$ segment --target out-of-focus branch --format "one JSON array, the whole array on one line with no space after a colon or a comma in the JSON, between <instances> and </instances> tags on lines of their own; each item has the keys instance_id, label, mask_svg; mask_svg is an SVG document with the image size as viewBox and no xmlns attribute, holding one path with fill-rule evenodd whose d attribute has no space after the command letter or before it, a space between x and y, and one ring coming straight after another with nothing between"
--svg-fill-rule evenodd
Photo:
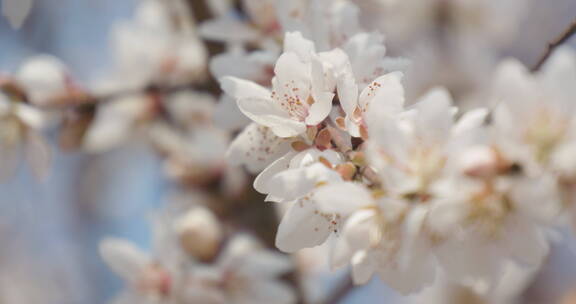
<instances>
[{"instance_id":1,"label":"out-of-focus branch","mask_svg":"<svg viewBox=\"0 0 576 304\"><path fill-rule=\"evenodd\" d=\"M543 65L547 60L556 48L564 43L570 39L576 32L576 18L567 29L559 36L553 41L549 43L547 48L545 52L531 69L533 71L538 71Z\"/></svg>"},{"instance_id":2,"label":"out-of-focus branch","mask_svg":"<svg viewBox=\"0 0 576 304\"><path fill-rule=\"evenodd\" d=\"M185 83L181 84L164 86L162 85L152 85L141 88L135 88L120 90L98 96L94 96L83 93L69 95L62 98L55 102L51 102L44 105L36 106L41 109L48 110L61 110L86 106L89 106L112 101L133 95L148 93L156 93L164 95L189 90L202 91L206 91L210 90L203 85L196 83Z\"/></svg>"},{"instance_id":3,"label":"out-of-focus branch","mask_svg":"<svg viewBox=\"0 0 576 304\"><path fill-rule=\"evenodd\" d=\"M351 278L351 274L347 273L345 276L333 290L329 295L324 304L336 304L341 303L342 300L353 290L355 286Z\"/></svg>"}]
</instances>

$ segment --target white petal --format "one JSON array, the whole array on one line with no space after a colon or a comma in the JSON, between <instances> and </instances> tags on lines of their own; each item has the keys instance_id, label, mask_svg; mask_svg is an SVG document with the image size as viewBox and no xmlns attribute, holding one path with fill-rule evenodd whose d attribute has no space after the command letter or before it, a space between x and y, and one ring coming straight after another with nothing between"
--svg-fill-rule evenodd
<instances>
[{"instance_id":1,"label":"white petal","mask_svg":"<svg viewBox=\"0 0 576 304\"><path fill-rule=\"evenodd\" d=\"M227 157L230 162L235 165L245 165L250 172L256 173L264 169L279 157L287 153L290 149L290 140L278 137L274 134L271 129L254 123L252 123L245 128L234 140L231 144L227 152Z\"/></svg>"},{"instance_id":2,"label":"white petal","mask_svg":"<svg viewBox=\"0 0 576 304\"><path fill-rule=\"evenodd\" d=\"M311 80L311 61L304 61L295 53L283 53L278 59L274 68L277 82L274 85L274 89L277 94L286 94L300 98L301 102L306 102L310 92Z\"/></svg>"},{"instance_id":3,"label":"white petal","mask_svg":"<svg viewBox=\"0 0 576 304\"><path fill-rule=\"evenodd\" d=\"M228 243L223 251L220 255L218 259L218 266L225 268L234 269L240 266L238 262L243 260L249 255L262 250L262 244L253 236L249 234L245 233L239 233L234 236Z\"/></svg>"},{"instance_id":4,"label":"white petal","mask_svg":"<svg viewBox=\"0 0 576 304\"><path fill-rule=\"evenodd\" d=\"M404 101L404 89L401 83L402 74L398 72L387 74L378 78L362 91L359 98L359 106L367 111L365 118L369 131L372 125L385 118L398 113L403 109Z\"/></svg>"},{"instance_id":5,"label":"white petal","mask_svg":"<svg viewBox=\"0 0 576 304\"><path fill-rule=\"evenodd\" d=\"M16 114L22 121L24 123L29 127L37 130L46 127L50 123L49 117L47 113L43 112L37 108L30 106L26 104L17 104L16 110Z\"/></svg>"},{"instance_id":6,"label":"white petal","mask_svg":"<svg viewBox=\"0 0 576 304\"><path fill-rule=\"evenodd\" d=\"M455 280L459 281L467 279L476 279L491 280L497 277L501 270L503 260L500 252L483 240L473 235L468 235L456 241L446 243L437 248L438 252L437 258L441 266L449 277Z\"/></svg>"},{"instance_id":7,"label":"white petal","mask_svg":"<svg viewBox=\"0 0 576 304\"><path fill-rule=\"evenodd\" d=\"M540 265L547 254L549 250L549 246L544 234L536 224L530 222L522 217L517 216L511 218L505 228L505 236L502 243L516 260L529 266L535 267Z\"/></svg>"},{"instance_id":8,"label":"white petal","mask_svg":"<svg viewBox=\"0 0 576 304\"><path fill-rule=\"evenodd\" d=\"M27 92L32 102L36 104L44 104L50 101L49 99L62 96L66 93L67 85L67 71L63 63L54 56L43 55L30 58L20 67L15 76L16 80Z\"/></svg>"},{"instance_id":9,"label":"white petal","mask_svg":"<svg viewBox=\"0 0 576 304\"><path fill-rule=\"evenodd\" d=\"M106 238L99 244L100 254L104 260L110 267L114 271L121 277L130 282L136 282L140 277L145 268L150 264L150 258L139 249L129 242L121 239L111 238Z\"/></svg>"},{"instance_id":10,"label":"white petal","mask_svg":"<svg viewBox=\"0 0 576 304\"><path fill-rule=\"evenodd\" d=\"M467 111L457 122L452 130L452 134L455 136L460 136L465 134L484 125L488 114L488 110L484 108L480 108L468 111Z\"/></svg>"},{"instance_id":11,"label":"white petal","mask_svg":"<svg viewBox=\"0 0 576 304\"><path fill-rule=\"evenodd\" d=\"M326 240L330 233L330 224L327 218L319 214L315 204L309 200L299 200L292 205L284 215L278 229L276 240L276 246L281 250L285 252L294 252L304 248L313 247L321 244Z\"/></svg>"},{"instance_id":12,"label":"white petal","mask_svg":"<svg viewBox=\"0 0 576 304\"><path fill-rule=\"evenodd\" d=\"M469 206L463 202L458 200L450 201L439 201L430 208L430 215L428 219L427 226L432 232L442 236L448 236L458 232L462 224L470 212Z\"/></svg>"},{"instance_id":13,"label":"white petal","mask_svg":"<svg viewBox=\"0 0 576 304\"><path fill-rule=\"evenodd\" d=\"M297 199L309 193L317 187L318 183L323 182L336 181L340 180L340 176L334 171L327 168L324 164L316 163L316 164L303 168L291 169L277 174L271 178L267 185L270 194L275 197L279 197L285 200L292 200Z\"/></svg>"},{"instance_id":14,"label":"white petal","mask_svg":"<svg viewBox=\"0 0 576 304\"><path fill-rule=\"evenodd\" d=\"M381 75L384 71L381 70L381 64L385 57L386 49L384 45L384 37L378 33L369 33L363 32L355 35L347 41L343 48L350 58L352 65L354 74L359 83L366 85L373 79Z\"/></svg>"},{"instance_id":15,"label":"white petal","mask_svg":"<svg viewBox=\"0 0 576 304\"><path fill-rule=\"evenodd\" d=\"M426 93L415 106L417 110L416 123L416 132L422 139L434 142L442 141L447 139L452 126L452 109L451 111L452 99L448 91L443 88L434 88Z\"/></svg>"},{"instance_id":16,"label":"white petal","mask_svg":"<svg viewBox=\"0 0 576 304\"><path fill-rule=\"evenodd\" d=\"M277 174L287 169L288 169L291 160L294 156L294 152L290 152L274 161L259 174L254 181L254 189L261 193L266 194L270 193L270 189L269 184L271 178Z\"/></svg>"},{"instance_id":17,"label":"white petal","mask_svg":"<svg viewBox=\"0 0 576 304\"><path fill-rule=\"evenodd\" d=\"M305 132L306 126L304 123L291 119L286 112L282 109L271 99L257 98L244 98L237 101L240 109L245 115L257 123L270 128L278 137L291 137L296 136Z\"/></svg>"},{"instance_id":18,"label":"white petal","mask_svg":"<svg viewBox=\"0 0 576 304\"><path fill-rule=\"evenodd\" d=\"M538 178L525 178L517 181L515 186L511 192L511 199L513 200L515 208L522 214L542 223L551 223L561 211L561 202L559 194L558 183L557 178L549 174L543 174Z\"/></svg>"},{"instance_id":19,"label":"white petal","mask_svg":"<svg viewBox=\"0 0 576 304\"><path fill-rule=\"evenodd\" d=\"M377 233L379 228L376 221L375 212L372 210L360 210L360 211L353 213L347 220L342 229L342 232L334 249L333 267L341 267L348 263L357 252L363 251L369 248L373 241L377 241L375 233Z\"/></svg>"},{"instance_id":20,"label":"white petal","mask_svg":"<svg viewBox=\"0 0 576 304\"><path fill-rule=\"evenodd\" d=\"M435 277L435 265L428 260L420 261L415 259L414 262L409 269L403 270L389 267L387 268L381 268L378 272L383 281L384 281L390 286L403 295L407 295L419 292L427 286L433 284Z\"/></svg>"},{"instance_id":21,"label":"white petal","mask_svg":"<svg viewBox=\"0 0 576 304\"><path fill-rule=\"evenodd\" d=\"M315 193L315 199L319 207L323 212L331 214L340 214L347 215L364 207L373 206L375 203L369 191L361 185L349 182L344 182L340 183L335 183L320 187Z\"/></svg>"},{"instance_id":22,"label":"white petal","mask_svg":"<svg viewBox=\"0 0 576 304\"><path fill-rule=\"evenodd\" d=\"M122 143L129 138L134 126L135 121L145 108L147 103L145 97L140 95L136 96L131 96L105 104L99 107L95 120L88 130L84 138L84 147L90 151L102 151L110 149Z\"/></svg>"},{"instance_id":23,"label":"white petal","mask_svg":"<svg viewBox=\"0 0 576 304\"><path fill-rule=\"evenodd\" d=\"M525 113L531 109L533 104L538 101L538 97L541 92L538 92L538 87L527 69L519 61L509 59L503 62L499 65L495 75L494 88L495 100L499 102L503 102L513 109L518 118L524 117Z\"/></svg>"},{"instance_id":24,"label":"white petal","mask_svg":"<svg viewBox=\"0 0 576 304\"><path fill-rule=\"evenodd\" d=\"M310 106L308 115L305 122L309 125L315 125L323 121L329 114L332 108L332 101L334 97L334 94L326 89L325 74L331 73L331 71L326 71L323 65L318 58L312 58L312 92L314 103Z\"/></svg>"},{"instance_id":25,"label":"white petal","mask_svg":"<svg viewBox=\"0 0 576 304\"><path fill-rule=\"evenodd\" d=\"M415 253L414 251L419 239L420 239L420 235L423 230L422 228L427 215L428 208L419 207L415 207L410 210L406 216L402 229L403 239L403 249L407 254L402 255L399 264L401 269L405 269L409 267L410 257L412 255Z\"/></svg>"},{"instance_id":26,"label":"white petal","mask_svg":"<svg viewBox=\"0 0 576 304\"><path fill-rule=\"evenodd\" d=\"M315 53L315 47L313 42L309 40L304 38L300 32L286 32L284 40L284 52L292 52L297 54L302 60L307 61L311 59L311 55Z\"/></svg>"},{"instance_id":27,"label":"white petal","mask_svg":"<svg viewBox=\"0 0 576 304\"><path fill-rule=\"evenodd\" d=\"M358 104L358 87L352 74L350 73L344 73L338 78L337 85L338 96L341 104L342 108L347 115L352 115L355 109Z\"/></svg>"},{"instance_id":28,"label":"white petal","mask_svg":"<svg viewBox=\"0 0 576 304\"><path fill-rule=\"evenodd\" d=\"M251 81L244 80L236 77L226 76L219 80L222 90L227 94L232 97L236 99L251 98L260 98L265 99L270 98L270 91L267 89Z\"/></svg>"},{"instance_id":29,"label":"white petal","mask_svg":"<svg viewBox=\"0 0 576 304\"><path fill-rule=\"evenodd\" d=\"M358 285L367 283L372 277L376 269L377 264L372 257L368 255L365 251L356 253L352 260L352 276L354 283Z\"/></svg>"},{"instance_id":30,"label":"white petal","mask_svg":"<svg viewBox=\"0 0 576 304\"><path fill-rule=\"evenodd\" d=\"M576 82L576 55L574 51L566 47L558 48L547 61L540 73L543 83L547 89L546 93L551 95L550 102L558 106L560 111L572 111L574 108L573 100L576 95L576 86L574 85Z\"/></svg>"},{"instance_id":31,"label":"white petal","mask_svg":"<svg viewBox=\"0 0 576 304\"><path fill-rule=\"evenodd\" d=\"M310 126L316 125L322 122L329 114L332 109L332 101L335 95L333 93L325 92L321 92L314 97L315 102L310 106L309 111L309 115L307 116L305 121L307 125L312 125Z\"/></svg>"},{"instance_id":32,"label":"white petal","mask_svg":"<svg viewBox=\"0 0 576 304\"><path fill-rule=\"evenodd\" d=\"M339 153L333 150L327 150L321 151L315 148L311 148L301 152L295 155L290 164L290 168L297 168L309 166L317 163L321 157L324 158L334 165L340 164L343 162L342 157Z\"/></svg>"}]
</instances>

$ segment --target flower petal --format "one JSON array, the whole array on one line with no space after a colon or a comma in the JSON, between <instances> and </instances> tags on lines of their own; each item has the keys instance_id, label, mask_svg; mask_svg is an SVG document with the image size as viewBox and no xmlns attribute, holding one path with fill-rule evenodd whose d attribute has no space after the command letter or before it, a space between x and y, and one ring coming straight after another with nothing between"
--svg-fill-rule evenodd
<instances>
[{"instance_id":1,"label":"flower petal","mask_svg":"<svg viewBox=\"0 0 576 304\"><path fill-rule=\"evenodd\" d=\"M326 217L319 213L315 203L308 199L302 199L293 203L293 204L284 215L278 228L276 239L276 245L281 251L288 252L294 252L304 248L314 247L323 243L328 237L330 233L330 222Z\"/></svg>"},{"instance_id":2,"label":"flower petal","mask_svg":"<svg viewBox=\"0 0 576 304\"><path fill-rule=\"evenodd\" d=\"M279 157L287 153L290 149L290 140L278 137L273 133L271 129L264 126L261 126L255 123L251 123L238 135L230 145L226 155L231 164L236 165L245 165L250 172L256 173L264 169Z\"/></svg>"},{"instance_id":3,"label":"flower petal","mask_svg":"<svg viewBox=\"0 0 576 304\"><path fill-rule=\"evenodd\" d=\"M313 42L309 40L304 38L300 32L286 32L284 40L284 52L291 52L296 54L304 61L310 61L311 57L315 52L315 46Z\"/></svg>"},{"instance_id":4,"label":"flower petal","mask_svg":"<svg viewBox=\"0 0 576 304\"><path fill-rule=\"evenodd\" d=\"M100 254L104 260L111 268L114 271L121 277L130 282L136 282L140 277L146 266L151 262L149 257L142 251L126 240L114 238L106 238L99 244Z\"/></svg>"},{"instance_id":5,"label":"flower petal","mask_svg":"<svg viewBox=\"0 0 576 304\"><path fill-rule=\"evenodd\" d=\"M364 207L370 206L375 204L374 200L367 189L358 184L347 182L342 182L340 183L335 183L320 187L315 193L314 197L319 206L319 209L326 213L348 215L355 211Z\"/></svg>"},{"instance_id":6,"label":"flower petal","mask_svg":"<svg viewBox=\"0 0 576 304\"><path fill-rule=\"evenodd\" d=\"M309 193L316 188L319 183L324 182L338 181L341 180L339 174L334 171L327 168L324 164L317 163L307 167L287 170L279 173L272 177L267 185L270 195L288 200L295 200Z\"/></svg>"},{"instance_id":7,"label":"flower petal","mask_svg":"<svg viewBox=\"0 0 576 304\"><path fill-rule=\"evenodd\" d=\"M404 89L401 83L402 73L394 72L380 77L375 80L361 92L359 99L359 107L367 112L364 118L365 119L369 130L370 130L371 126L386 118L399 113L403 108L405 99L404 96Z\"/></svg>"},{"instance_id":8,"label":"flower petal","mask_svg":"<svg viewBox=\"0 0 576 304\"><path fill-rule=\"evenodd\" d=\"M451 106L452 104L452 98L447 90L443 88L433 88L425 94L415 106L417 113L415 123L415 130L421 139L432 143L440 142L447 139L451 131L453 118Z\"/></svg>"},{"instance_id":9,"label":"flower petal","mask_svg":"<svg viewBox=\"0 0 576 304\"><path fill-rule=\"evenodd\" d=\"M354 110L358 104L358 86L352 74L349 71L348 73L344 73L338 78L337 83L337 88L339 100L343 110L349 116L353 114Z\"/></svg>"},{"instance_id":10,"label":"flower petal","mask_svg":"<svg viewBox=\"0 0 576 304\"><path fill-rule=\"evenodd\" d=\"M232 97L236 99L251 98L258 98L265 99L270 97L270 91L267 89L251 81L244 80L239 78L230 76L220 78L219 82L222 89L227 94Z\"/></svg>"},{"instance_id":11,"label":"flower petal","mask_svg":"<svg viewBox=\"0 0 576 304\"><path fill-rule=\"evenodd\" d=\"M269 184L271 178L277 174L287 169L288 169L291 160L294 156L294 152L290 152L274 161L259 174L254 181L254 185L255 190L261 193L266 194L270 193L270 189Z\"/></svg>"},{"instance_id":12,"label":"flower petal","mask_svg":"<svg viewBox=\"0 0 576 304\"><path fill-rule=\"evenodd\" d=\"M245 115L258 124L268 127L273 131L273 133L280 137L291 137L296 136L305 132L306 126L304 123L291 119L286 112L285 112L275 104L273 100L261 98L244 98L237 101L240 109Z\"/></svg>"}]
</instances>

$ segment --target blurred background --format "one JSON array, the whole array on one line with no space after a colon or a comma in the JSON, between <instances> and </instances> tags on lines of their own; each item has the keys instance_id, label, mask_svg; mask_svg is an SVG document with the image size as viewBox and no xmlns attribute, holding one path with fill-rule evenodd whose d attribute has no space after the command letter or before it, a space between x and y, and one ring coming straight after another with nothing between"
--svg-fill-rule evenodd
<instances>
[{"instance_id":1,"label":"blurred background","mask_svg":"<svg viewBox=\"0 0 576 304\"><path fill-rule=\"evenodd\" d=\"M129 239L146 249L151 245L150 214L165 202L168 194L173 190L163 177L162 165L156 154L136 136L125 141L118 147L104 153L64 152L56 149L51 173L45 181L39 181L22 165L15 176L0 184L0 303L21 304L94 304L107 303L122 287L122 281L112 274L98 255L98 242L105 236L112 235ZM114 66L114 56L110 41L115 24L131 18L139 0L36 0L28 18L20 30L13 29L5 18L0 18L0 71L12 72L27 58L36 54L51 54L61 59L82 83L96 82ZM576 16L576 0L538 0L531 3L513 35L497 49L497 57L514 56L528 65L533 65L553 38L558 36ZM547 263L525 286L523 303L559 303L559 296L576 287L576 241L555 244ZM375 279L368 285L357 288L346 297L343 303L400 303L406 300ZM417 96L431 82L451 83L450 77L420 73L421 79L413 84L413 96ZM338 274L319 276L316 283L328 289L337 281ZM429 54L415 51L415 58ZM504 19L513 18L513 13L505 13ZM483 78L482 73L474 71L475 77ZM567 43L576 48L576 39ZM255 203L262 203L258 196ZM393 48L392 52L403 53ZM475 69L472 65L465 69Z\"/></svg>"}]
</instances>

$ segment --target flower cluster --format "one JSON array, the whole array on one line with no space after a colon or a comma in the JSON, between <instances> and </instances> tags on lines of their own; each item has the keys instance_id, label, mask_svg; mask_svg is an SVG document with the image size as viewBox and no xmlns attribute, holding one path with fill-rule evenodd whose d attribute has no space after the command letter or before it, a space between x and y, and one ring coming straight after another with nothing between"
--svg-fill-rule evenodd
<instances>
[{"instance_id":1,"label":"flower cluster","mask_svg":"<svg viewBox=\"0 0 576 304\"><path fill-rule=\"evenodd\" d=\"M487 107L459 113L448 91L440 87L432 89L412 105L406 106L401 72L378 73L388 68L377 64L385 58L381 52L368 67L364 62L371 51L384 48L380 40L365 33L356 34L340 48L317 53L314 42L306 39L298 32L288 32L284 39L284 49L276 62L270 89L246 80L230 77L220 78L222 89L236 99L239 109L253 121L237 138L229 150L230 157L255 170L266 166L254 182L255 189L267 195L266 200L290 205L280 224L276 240L279 249L288 252L332 242L330 262L334 268L352 264L354 281L363 284L376 272L391 286L404 293L415 292L432 283L439 270L458 281L481 280L495 284L504 264L512 262L534 266L539 265L548 250L547 232L566 211L573 210L574 168L574 99L576 95L576 53L564 49L556 52L541 71L533 74L515 60L504 61L497 69L491 91L485 95Z\"/></svg>"},{"instance_id":2,"label":"flower cluster","mask_svg":"<svg viewBox=\"0 0 576 304\"><path fill-rule=\"evenodd\" d=\"M306 269L298 269L301 249L323 246L330 269L350 267L353 281L361 285L376 275L401 294L413 294L441 279L467 286L499 286L504 269L514 264L536 269L548 254L551 233L558 226L576 223L576 52L558 47L541 67L530 69L515 59L502 60L498 56L520 24L530 0L436 0L432 1L342 0L142 0L132 19L120 22L112 29L110 45L114 65L92 83L75 77L73 68L51 55L33 55L11 73L0 73L0 180L14 175L24 157L37 177L48 177L52 147L49 139L56 137L60 149L102 154L130 142L143 143L158 154L163 177L179 196L154 214L153 245L149 254L124 239L106 238L100 244L101 257L127 284L114 303L184 304L189 303L296 303L308 297L296 281L309 279ZM22 26L33 0L2 0L2 10L14 28ZM272 251L274 240L264 236L270 229L268 221L276 228L275 247L297 258ZM258 192L273 204L263 205Z\"/></svg>"},{"instance_id":3,"label":"flower cluster","mask_svg":"<svg viewBox=\"0 0 576 304\"><path fill-rule=\"evenodd\" d=\"M154 239L152 252L148 254L126 240L113 238L104 239L100 245L100 251L103 258L115 272L125 280L127 287L113 302L118 304L143 303L201 303L214 304L237 303L295 303L295 296L291 288L278 278L292 269L291 261L285 256L264 248L253 236L243 233L237 234L225 241L222 227L216 216L208 209L200 205L193 204L189 206L172 207L157 213L154 219Z\"/></svg>"}]
</instances>

